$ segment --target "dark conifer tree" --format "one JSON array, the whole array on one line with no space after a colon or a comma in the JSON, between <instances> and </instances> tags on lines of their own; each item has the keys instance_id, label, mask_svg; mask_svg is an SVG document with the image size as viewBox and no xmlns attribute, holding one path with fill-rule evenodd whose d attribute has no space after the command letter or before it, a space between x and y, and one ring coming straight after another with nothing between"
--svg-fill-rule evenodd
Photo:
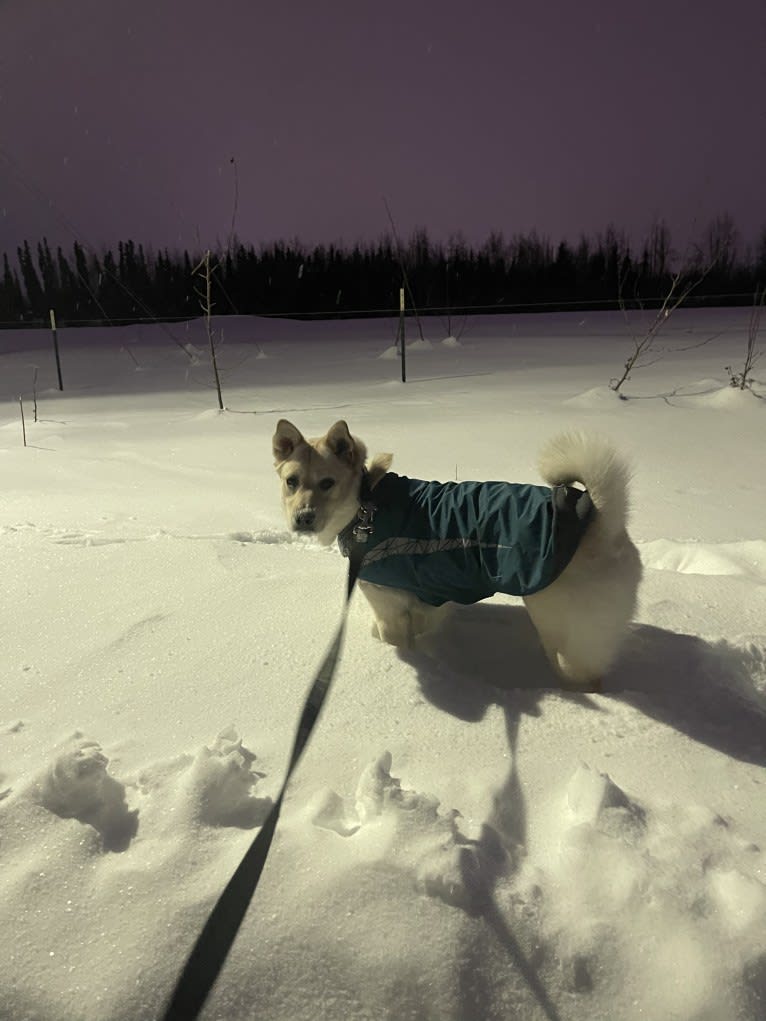
<instances>
[{"instance_id":1,"label":"dark conifer tree","mask_svg":"<svg viewBox=\"0 0 766 1021\"><path fill-rule=\"evenodd\" d=\"M667 227L658 221L635 259L623 234L611 227L593 241L583 238L573 246L564 241L555 246L532 231L506 241L499 229L480 247L471 247L457 234L444 245L433 242L421 227L399 247L388 234L370 243L345 248L338 244L318 245L310 250L293 239L254 247L238 241L219 254L214 279L216 313L333 315L397 310L403 263L412 289L412 300L420 311L471 307L501 310L519 305L564 306L573 302L598 302L604 307L615 306L622 282L624 296L652 302L667 293L673 261ZM28 242L18 250L18 274L8 262L0 280L2 307L13 316L23 313L44 321L49 307L55 307L59 317L82 320L198 316L199 309L193 288L193 269L198 256L164 249L151 256L132 240L119 243L116 253L89 254L76 241L70 259L58 248L54 257L45 239L41 239L33 259ZM735 294L746 301L758 280L766 281L766 229L755 249L739 255L730 218L719 216L700 245L700 266L713 249L723 251L715 266L694 296Z\"/></svg>"},{"instance_id":2,"label":"dark conifer tree","mask_svg":"<svg viewBox=\"0 0 766 1021\"><path fill-rule=\"evenodd\" d=\"M57 273L59 284L59 292L55 306L57 315L61 321L74 318L77 316L76 308L79 292L78 282L60 246L58 246L56 255Z\"/></svg>"},{"instance_id":3,"label":"dark conifer tree","mask_svg":"<svg viewBox=\"0 0 766 1021\"><path fill-rule=\"evenodd\" d=\"M47 238L43 238L42 242L38 243L37 250L40 276L46 309L56 309L59 296L59 282L56 267L48 243Z\"/></svg>"},{"instance_id":4,"label":"dark conifer tree","mask_svg":"<svg viewBox=\"0 0 766 1021\"><path fill-rule=\"evenodd\" d=\"M755 259L755 265L754 267L756 280L761 287L766 286L766 224L761 230L760 236L756 246Z\"/></svg>"},{"instance_id":5,"label":"dark conifer tree","mask_svg":"<svg viewBox=\"0 0 766 1021\"><path fill-rule=\"evenodd\" d=\"M95 289L100 271L95 256L90 267L87 256L81 245L76 240L73 245L74 265L74 275L76 279L77 292L73 308L73 318L85 320L98 317L99 311L94 299Z\"/></svg>"},{"instance_id":6,"label":"dark conifer tree","mask_svg":"<svg viewBox=\"0 0 766 1021\"><path fill-rule=\"evenodd\" d=\"M22 320L28 309L16 271L11 269L7 256L4 252L3 259L3 275L0 287L0 321L5 321L11 323Z\"/></svg>"},{"instance_id":7,"label":"dark conifer tree","mask_svg":"<svg viewBox=\"0 0 766 1021\"><path fill-rule=\"evenodd\" d=\"M17 255L28 306L33 317L41 319L45 317L47 312L43 290L34 263L28 242L25 240L22 247L17 249Z\"/></svg>"}]
</instances>

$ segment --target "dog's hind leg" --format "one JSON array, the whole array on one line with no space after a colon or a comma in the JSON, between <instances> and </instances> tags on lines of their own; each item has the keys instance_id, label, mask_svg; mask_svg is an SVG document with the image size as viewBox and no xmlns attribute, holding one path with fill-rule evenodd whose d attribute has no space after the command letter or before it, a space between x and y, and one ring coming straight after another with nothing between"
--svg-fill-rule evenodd
<instances>
[{"instance_id":1,"label":"dog's hind leg","mask_svg":"<svg viewBox=\"0 0 766 1021\"><path fill-rule=\"evenodd\" d=\"M549 660L566 686L582 690L593 689L602 679L616 658L636 605L636 593L641 574L640 558L637 551L627 538L612 553L594 552L587 535L583 544L561 576L543 591L525 597L525 602Z\"/></svg>"},{"instance_id":2,"label":"dog's hind leg","mask_svg":"<svg viewBox=\"0 0 766 1021\"><path fill-rule=\"evenodd\" d=\"M578 642L573 634L561 626L567 622L560 619L554 624L541 613L537 604L527 602L527 607L548 660L565 688L599 691L601 678L610 664L611 655L603 650L603 645L596 644L592 646Z\"/></svg>"}]
</instances>

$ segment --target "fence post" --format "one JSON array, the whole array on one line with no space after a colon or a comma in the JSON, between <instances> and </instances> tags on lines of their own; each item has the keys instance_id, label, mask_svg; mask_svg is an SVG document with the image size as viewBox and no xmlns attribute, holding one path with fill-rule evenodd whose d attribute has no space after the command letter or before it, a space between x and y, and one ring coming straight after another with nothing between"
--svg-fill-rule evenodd
<instances>
[{"instance_id":1,"label":"fence post","mask_svg":"<svg viewBox=\"0 0 766 1021\"><path fill-rule=\"evenodd\" d=\"M59 350L58 346L55 313L53 309L50 309L49 312L52 335L57 369L58 381L58 387L60 391L63 391L62 375L61 370Z\"/></svg>"},{"instance_id":2,"label":"fence post","mask_svg":"<svg viewBox=\"0 0 766 1021\"><path fill-rule=\"evenodd\" d=\"M405 291L403 287L400 290L400 316L399 331L401 347L401 376L402 382L406 382L406 362L405 323Z\"/></svg>"}]
</instances>

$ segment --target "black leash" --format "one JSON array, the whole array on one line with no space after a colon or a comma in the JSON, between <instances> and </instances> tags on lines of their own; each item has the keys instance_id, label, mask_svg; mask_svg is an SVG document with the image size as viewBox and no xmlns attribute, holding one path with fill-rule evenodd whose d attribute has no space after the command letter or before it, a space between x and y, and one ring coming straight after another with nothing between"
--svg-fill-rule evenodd
<instances>
[{"instance_id":1,"label":"black leash","mask_svg":"<svg viewBox=\"0 0 766 1021\"><path fill-rule=\"evenodd\" d=\"M194 1021L201 1011L231 948L262 873L275 831L287 785L309 739L326 697L340 656L350 600L365 554L364 538L360 535L360 541L350 543L348 550L349 566L346 599L338 630L308 693L299 723L288 768L280 791L265 821L212 910L187 960L161 1021Z\"/></svg>"}]
</instances>

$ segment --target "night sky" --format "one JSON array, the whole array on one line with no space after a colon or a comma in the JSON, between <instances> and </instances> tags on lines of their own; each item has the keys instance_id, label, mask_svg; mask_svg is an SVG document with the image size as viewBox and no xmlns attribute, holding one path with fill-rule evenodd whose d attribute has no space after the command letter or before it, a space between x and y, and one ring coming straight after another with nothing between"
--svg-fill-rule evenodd
<instances>
[{"instance_id":1,"label":"night sky","mask_svg":"<svg viewBox=\"0 0 766 1021\"><path fill-rule=\"evenodd\" d=\"M73 233L95 247L129 237L148 245L195 248L227 241L234 213L236 234L248 243L300 237L305 243L375 239L388 229L384 195L403 235L423 225L436 240L461 230L469 242L482 242L492 229L511 235L535 229L555 241L596 233L612 222L640 241L655 218L666 218L677 248L700 233L713 216L728 210L746 241L754 241L766 223L766 0L557 0L553 2L465 0L324 0L0 0L0 250L12 250L23 237L69 243Z\"/></svg>"}]
</instances>

